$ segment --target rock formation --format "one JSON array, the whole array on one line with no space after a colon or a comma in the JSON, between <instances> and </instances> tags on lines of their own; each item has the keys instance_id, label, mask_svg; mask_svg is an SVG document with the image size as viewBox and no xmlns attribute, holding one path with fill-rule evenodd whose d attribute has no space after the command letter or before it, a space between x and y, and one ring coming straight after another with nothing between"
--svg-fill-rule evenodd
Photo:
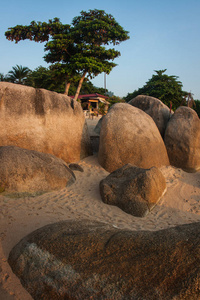
<instances>
[{"instance_id":1,"label":"rock formation","mask_svg":"<svg viewBox=\"0 0 200 300\"><path fill-rule=\"evenodd\" d=\"M199 265L200 257L200 223L189 224L154 232L146 231L134 231L115 228L108 224L92 221L82 220L84 221L66 221L46 226L32 233L23 239L11 251L8 261L14 273L20 278L21 282L34 299L116 299L120 300L131 299L165 300L178 299L199 299L200 273Z\"/></svg>"},{"instance_id":2,"label":"rock formation","mask_svg":"<svg viewBox=\"0 0 200 300\"><path fill-rule=\"evenodd\" d=\"M138 108L142 110L150 116L152 117L158 128L162 137L164 137L165 130L168 122L171 116L170 109L162 102L158 99L150 96L142 95L138 95L138 96L134 98L128 102L129 104Z\"/></svg>"},{"instance_id":3,"label":"rock formation","mask_svg":"<svg viewBox=\"0 0 200 300\"><path fill-rule=\"evenodd\" d=\"M176 167L181 168L187 171L195 171L200 169L200 121L198 116L196 112L192 109L188 107L179 107L171 118L168 124L166 131L164 140L167 150L171 165Z\"/></svg>"},{"instance_id":4,"label":"rock formation","mask_svg":"<svg viewBox=\"0 0 200 300\"><path fill-rule=\"evenodd\" d=\"M105 117L102 122L100 137L100 141L98 157L100 165L109 172L112 172L117 169L128 163L130 163L138 167L145 168L149 168L153 166L159 167L165 165L169 165L168 155L162 138L158 129L151 117L141 110L128 104L119 103L112 106Z\"/></svg>"},{"instance_id":5,"label":"rock formation","mask_svg":"<svg viewBox=\"0 0 200 300\"><path fill-rule=\"evenodd\" d=\"M100 192L103 202L107 204L117 206L127 213L131 214L137 217L144 217L156 204L166 191L166 184L165 179L160 170L153 166L151 169L142 169L128 164L113 172L100 182Z\"/></svg>"},{"instance_id":6,"label":"rock formation","mask_svg":"<svg viewBox=\"0 0 200 300\"><path fill-rule=\"evenodd\" d=\"M21 85L4 82L0 82L0 146L11 145L46 153L50 153L64 160L68 163L77 161L91 154L91 146L87 127L82 109L79 103L64 95L42 89L36 89Z\"/></svg>"},{"instance_id":7,"label":"rock formation","mask_svg":"<svg viewBox=\"0 0 200 300\"><path fill-rule=\"evenodd\" d=\"M50 154L42 153L37 151L24 149L14 146L2 146L0 149L0 187L1 191L12 192L30 192L28 193L37 192L43 192L61 189L75 182L75 176L64 161Z\"/></svg>"}]
</instances>

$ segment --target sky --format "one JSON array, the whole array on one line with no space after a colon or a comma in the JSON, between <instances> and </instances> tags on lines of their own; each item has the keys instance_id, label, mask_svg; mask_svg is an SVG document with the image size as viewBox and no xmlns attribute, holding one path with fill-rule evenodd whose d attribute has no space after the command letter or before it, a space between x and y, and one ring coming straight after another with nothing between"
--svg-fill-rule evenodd
<instances>
[{"instance_id":1,"label":"sky","mask_svg":"<svg viewBox=\"0 0 200 300\"><path fill-rule=\"evenodd\" d=\"M70 0L31 0L10 0L1 2L0 19L0 73L6 74L11 70L13 66L20 65L30 68L32 70L40 66L49 67L43 60L44 52L44 43L38 43L30 41L22 41L17 44L7 40L4 34L9 28L18 25L29 25L32 20L45 22L58 16L63 24L71 24L73 18L79 15L82 10L87 11L90 9L101 9L112 15L115 19L125 30L129 31L130 39L115 47L122 55L114 61L117 65L106 78L106 88L117 96L123 97L137 89L143 87L146 82L155 74L154 70L160 70L167 69L166 74L178 76L183 85L183 91L192 92L194 99L200 99L200 0L119 0L103 0L99 1L93 0L78 0L74 1ZM101 74L92 80L93 84L98 87L104 87L104 74Z\"/></svg>"}]
</instances>

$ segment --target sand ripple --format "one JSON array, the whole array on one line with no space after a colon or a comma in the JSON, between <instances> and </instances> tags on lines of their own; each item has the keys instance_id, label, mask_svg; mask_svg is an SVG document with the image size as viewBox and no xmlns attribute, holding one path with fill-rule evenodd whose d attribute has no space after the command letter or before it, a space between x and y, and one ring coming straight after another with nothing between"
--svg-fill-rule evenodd
<instances>
[{"instance_id":1,"label":"sand ripple","mask_svg":"<svg viewBox=\"0 0 200 300\"><path fill-rule=\"evenodd\" d=\"M70 187L54 192L48 193L35 197L14 198L10 197L0 196L0 238L1 242L0 247L0 274L2 274L0 283L11 295L15 289L15 297L12 299L31 299L10 269L7 263L7 258L10 251L15 244L22 238L32 231L45 225L63 220L85 218L99 221L111 224L115 227L136 230L157 230L182 224L200 221L200 172L196 173L188 173L170 166L161 168L161 170L166 179L167 185L167 191L158 204L145 218L137 218L127 214L117 207L107 205L102 202L99 191L99 182L109 174L98 164L97 156L91 156L78 163L85 169L83 173L76 171L75 174L77 178L76 182Z\"/></svg>"}]
</instances>

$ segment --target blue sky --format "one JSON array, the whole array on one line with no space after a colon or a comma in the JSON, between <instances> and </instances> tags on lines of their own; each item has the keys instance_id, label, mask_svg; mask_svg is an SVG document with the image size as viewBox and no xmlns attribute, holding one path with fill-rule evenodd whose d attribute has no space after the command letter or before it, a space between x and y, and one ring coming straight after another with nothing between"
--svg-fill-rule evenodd
<instances>
[{"instance_id":1,"label":"blue sky","mask_svg":"<svg viewBox=\"0 0 200 300\"><path fill-rule=\"evenodd\" d=\"M167 69L166 74L179 76L179 80L183 83L183 90L193 93L195 99L200 99L200 0L125 0L121 1L117 0L103 0L99 1L83 0L70 1L66 0L41 0L30 1L26 0L10 0L1 2L0 19L0 72L5 74L17 64L34 69L40 65L47 66L43 59L44 53L44 43L37 43L29 41L22 41L16 44L7 40L4 35L5 31L10 27L18 25L29 25L32 20L39 21L47 21L56 17L60 18L61 22L65 24L71 24L73 17L78 16L82 10L97 9L102 9L114 16L114 17L124 29L130 32L130 39L120 44L117 48L121 53L121 56L114 61L118 64L107 77L107 88L118 96L125 96L129 93L143 86L154 74L154 70ZM94 84L99 87L104 87L104 75L102 74L93 80Z\"/></svg>"}]
</instances>

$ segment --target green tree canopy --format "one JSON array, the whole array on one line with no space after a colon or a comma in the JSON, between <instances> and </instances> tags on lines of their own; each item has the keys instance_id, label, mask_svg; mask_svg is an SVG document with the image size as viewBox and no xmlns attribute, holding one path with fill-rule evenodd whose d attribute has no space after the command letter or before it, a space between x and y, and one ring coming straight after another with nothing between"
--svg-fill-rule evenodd
<instances>
[{"instance_id":1,"label":"green tree canopy","mask_svg":"<svg viewBox=\"0 0 200 300\"><path fill-rule=\"evenodd\" d=\"M109 102L110 102L110 106L111 106L117 103L124 103L125 101L125 100L117 96L113 95L106 100Z\"/></svg>"},{"instance_id":2,"label":"green tree canopy","mask_svg":"<svg viewBox=\"0 0 200 300\"><path fill-rule=\"evenodd\" d=\"M42 88L60 93L63 93L65 89L65 82L64 78L55 76L55 74L54 70L52 71L51 67L47 68L40 66L38 67L32 71L30 71L25 82L26 85L31 86L35 88ZM85 80L82 86L82 90L83 94L90 94L95 93L104 94L105 90L104 88L99 88L94 86L91 81L87 80ZM76 87L74 83L72 83L69 90L69 95L74 95L76 91Z\"/></svg>"},{"instance_id":3,"label":"green tree canopy","mask_svg":"<svg viewBox=\"0 0 200 300\"><path fill-rule=\"evenodd\" d=\"M38 67L32 71L30 71L25 82L26 85L31 86L35 88L42 88L53 91L59 92L63 92L64 90L64 83L65 82L56 80L53 73L50 69L51 68L47 68L40 66Z\"/></svg>"},{"instance_id":4,"label":"green tree canopy","mask_svg":"<svg viewBox=\"0 0 200 300\"><path fill-rule=\"evenodd\" d=\"M184 95L185 97L188 93L184 91L182 91L182 83L178 80L178 76L173 76L175 75L169 76L163 73L167 72L166 71L166 69L164 70L156 70L156 75L153 75L152 77L143 87L136 90L132 93L129 93L125 98L126 102L130 101L132 99L138 95L148 95L159 99L160 100L169 107L170 107L170 101L172 104L172 109L175 109L174 110L179 106L183 104L184 100Z\"/></svg>"},{"instance_id":5,"label":"green tree canopy","mask_svg":"<svg viewBox=\"0 0 200 300\"><path fill-rule=\"evenodd\" d=\"M44 57L45 62L53 64L50 67L57 77L63 76L66 80L65 91L67 95L71 83L79 82L75 96L76 100L85 77L92 78L103 72L109 74L112 69L116 64L112 61L119 56L120 52L114 49L108 49L108 45L112 44L115 45L129 38L128 34L115 20L111 15L105 13L105 11L96 9L94 10L89 10L88 12L82 11L80 16L73 18L72 25L62 24L58 18L55 18L47 23L45 22L42 23L33 21L29 26L24 26L18 25L8 30L5 34L7 39L16 42L27 39L39 42L46 42L44 49L47 53Z\"/></svg>"},{"instance_id":6,"label":"green tree canopy","mask_svg":"<svg viewBox=\"0 0 200 300\"><path fill-rule=\"evenodd\" d=\"M195 102L193 109L196 111L200 119L200 100L194 100Z\"/></svg>"}]
</instances>

